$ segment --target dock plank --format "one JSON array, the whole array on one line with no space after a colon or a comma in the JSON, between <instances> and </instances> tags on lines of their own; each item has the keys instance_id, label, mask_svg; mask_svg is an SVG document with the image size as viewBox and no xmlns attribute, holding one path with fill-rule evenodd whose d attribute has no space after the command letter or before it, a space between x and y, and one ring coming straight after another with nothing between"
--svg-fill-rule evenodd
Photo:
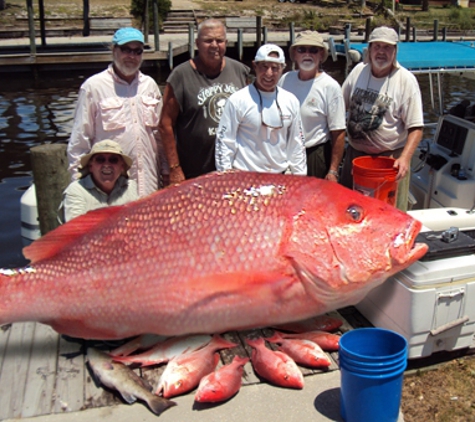
<instances>
[{"instance_id":1,"label":"dock plank","mask_svg":"<svg viewBox=\"0 0 475 422\"><path fill-rule=\"evenodd\" d=\"M0 376L0 419L13 418L19 418L21 414L27 374L31 355L35 323L15 323L10 328L11 332L7 344Z\"/></svg>"},{"instance_id":2,"label":"dock plank","mask_svg":"<svg viewBox=\"0 0 475 422\"><path fill-rule=\"evenodd\" d=\"M0 375L3 366L4 358L7 345L11 330L11 325L7 325L0 327Z\"/></svg>"},{"instance_id":3,"label":"dock plank","mask_svg":"<svg viewBox=\"0 0 475 422\"><path fill-rule=\"evenodd\" d=\"M59 343L59 351L55 398L53 406L53 413L58 413L76 411L83 409L85 399L84 395L85 365L85 357L83 349L83 342L61 336Z\"/></svg>"},{"instance_id":4,"label":"dock plank","mask_svg":"<svg viewBox=\"0 0 475 422\"><path fill-rule=\"evenodd\" d=\"M25 391L21 415L23 417L31 417L39 415L50 414L52 409L54 390L56 379L56 373L58 354L59 334L50 327L44 324L36 323L34 332L32 349L29 367L26 379Z\"/></svg>"}]
</instances>

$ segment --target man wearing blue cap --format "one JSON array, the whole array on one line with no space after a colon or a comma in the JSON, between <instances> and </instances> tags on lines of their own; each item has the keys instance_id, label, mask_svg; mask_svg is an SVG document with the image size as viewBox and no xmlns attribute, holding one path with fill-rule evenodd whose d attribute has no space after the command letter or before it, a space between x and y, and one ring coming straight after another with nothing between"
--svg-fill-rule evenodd
<instances>
[{"instance_id":1,"label":"man wearing blue cap","mask_svg":"<svg viewBox=\"0 0 475 422\"><path fill-rule=\"evenodd\" d=\"M169 171L158 130L159 118L162 106L162 96L156 82L150 77L140 72L144 47L144 37L141 31L127 26L116 31L112 40L112 53L113 61L107 69L87 79L80 88L74 119L74 123L68 146L69 169L74 181L80 177L79 168L81 156L89 153L93 145L108 138L118 143L126 155L132 158L133 164L129 171L130 179L137 181L139 197L143 197L157 190L160 186L160 175L167 177Z\"/></svg>"}]
</instances>

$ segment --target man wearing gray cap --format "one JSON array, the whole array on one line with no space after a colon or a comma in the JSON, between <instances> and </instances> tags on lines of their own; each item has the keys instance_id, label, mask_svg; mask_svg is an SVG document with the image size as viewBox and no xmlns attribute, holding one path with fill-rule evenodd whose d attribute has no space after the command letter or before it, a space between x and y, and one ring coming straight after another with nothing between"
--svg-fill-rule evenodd
<instances>
[{"instance_id":1,"label":"man wearing gray cap","mask_svg":"<svg viewBox=\"0 0 475 422\"><path fill-rule=\"evenodd\" d=\"M301 105L300 109L306 149L308 175L338 182L339 168L344 153L346 124L345 105L340 84L323 70L321 66L328 57L328 48L321 35L315 31L306 30L298 34L289 51L291 60L297 65L298 70L285 73L279 81L279 86L293 93L298 99Z\"/></svg>"},{"instance_id":2,"label":"man wearing gray cap","mask_svg":"<svg viewBox=\"0 0 475 422\"><path fill-rule=\"evenodd\" d=\"M216 138L216 168L220 171L235 169L260 172L279 173L289 173L303 175L307 175L307 169L303 134L301 126L300 107L298 100L294 95L282 88L276 87L285 66L285 54L279 46L272 44L265 44L259 48L253 62L256 78L254 83L238 91L230 96L225 106L219 125Z\"/></svg>"},{"instance_id":3,"label":"man wearing gray cap","mask_svg":"<svg viewBox=\"0 0 475 422\"><path fill-rule=\"evenodd\" d=\"M74 181L80 177L79 168L81 156L88 153L97 142L107 139L117 142L125 154L133 159L133 164L130 170L130 177L137 182L139 196L142 197L156 191L160 185L160 176L166 176L169 171L158 130L159 118L162 106L162 97L156 82L150 77L140 72L144 47L144 37L141 31L130 26L116 31L112 40L112 53L113 61L107 69L87 79L82 85L79 92L71 135L68 146L69 169Z\"/></svg>"},{"instance_id":4,"label":"man wearing gray cap","mask_svg":"<svg viewBox=\"0 0 475 422\"><path fill-rule=\"evenodd\" d=\"M411 159L422 137L423 121L423 114L421 93L417 80L413 74L399 64L396 59L397 51L398 35L394 29L382 26L373 30L369 38L369 46L365 54L364 62L357 65L346 79L342 88L348 114L347 126L349 142L342 171L341 184L353 189L352 162L354 158L367 155L379 156L380 155L389 156L395 159L394 166L397 170L398 189L396 206L403 211L407 211Z\"/></svg>"}]
</instances>

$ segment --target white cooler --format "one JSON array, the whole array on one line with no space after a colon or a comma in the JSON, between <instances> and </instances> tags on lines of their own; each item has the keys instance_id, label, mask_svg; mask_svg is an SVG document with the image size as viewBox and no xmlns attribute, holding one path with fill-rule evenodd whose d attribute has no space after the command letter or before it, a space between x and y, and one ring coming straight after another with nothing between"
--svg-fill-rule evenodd
<instances>
[{"instance_id":1,"label":"white cooler","mask_svg":"<svg viewBox=\"0 0 475 422\"><path fill-rule=\"evenodd\" d=\"M374 326L393 330L404 336L409 344L409 358L425 357L439 351L449 351L471 346L473 341L475 329L475 254L428 261L419 261L391 277L384 283L370 292L356 307Z\"/></svg>"}]
</instances>

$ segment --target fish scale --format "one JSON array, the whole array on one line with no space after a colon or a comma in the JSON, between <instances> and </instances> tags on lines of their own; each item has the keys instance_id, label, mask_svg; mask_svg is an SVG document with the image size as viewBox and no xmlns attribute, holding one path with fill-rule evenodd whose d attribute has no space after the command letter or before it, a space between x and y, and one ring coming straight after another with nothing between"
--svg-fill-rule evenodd
<instances>
[{"instance_id":1,"label":"fish scale","mask_svg":"<svg viewBox=\"0 0 475 422\"><path fill-rule=\"evenodd\" d=\"M60 333L82 338L117 339L147 333L173 336L196 333L219 333L236 329L248 329L297 321L356 303L372 288L394 273L408 266L425 253L426 245L413 245L421 224L393 207L330 182L309 177L238 172L209 174L157 192L147 197L120 207L109 207L87 213L50 232L24 250L25 256L32 261L28 269L0 271L0 324L21 321L38 321L49 324ZM367 251L360 261L357 252L366 244Z\"/></svg>"}]
</instances>

